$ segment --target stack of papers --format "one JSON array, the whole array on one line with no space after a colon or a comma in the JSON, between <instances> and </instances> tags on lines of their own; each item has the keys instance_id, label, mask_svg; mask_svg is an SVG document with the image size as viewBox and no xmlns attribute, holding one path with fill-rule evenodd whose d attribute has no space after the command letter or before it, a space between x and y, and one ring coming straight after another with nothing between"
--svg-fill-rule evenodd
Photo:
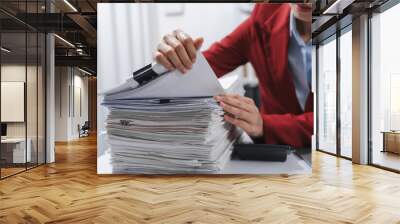
<instances>
[{"instance_id":1,"label":"stack of papers","mask_svg":"<svg viewBox=\"0 0 400 224\"><path fill-rule=\"evenodd\" d=\"M111 94L106 94L102 104L110 110L106 121L107 139L109 146L110 161L113 173L135 173L154 174L187 173L216 173L221 172L226 162L230 159L233 143L241 133L239 129L225 122L223 118L224 112L212 96L220 94L226 91L231 92L244 92L237 76L224 78L222 86L201 54L192 69L188 74L183 75L176 71L162 76L143 86L136 88L127 88Z\"/></svg>"}]
</instances>

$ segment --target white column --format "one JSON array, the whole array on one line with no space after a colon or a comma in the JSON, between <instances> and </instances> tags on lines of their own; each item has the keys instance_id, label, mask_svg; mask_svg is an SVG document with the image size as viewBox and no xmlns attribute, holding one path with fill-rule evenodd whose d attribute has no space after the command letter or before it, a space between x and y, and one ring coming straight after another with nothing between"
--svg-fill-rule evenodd
<instances>
[{"instance_id":1,"label":"white column","mask_svg":"<svg viewBox=\"0 0 400 224\"><path fill-rule=\"evenodd\" d=\"M353 50L352 61L353 66L352 93L353 97L352 102L352 159L354 163L363 164L368 164L368 15L361 15L361 16L353 20L352 29L352 42Z\"/></svg>"},{"instance_id":2,"label":"white column","mask_svg":"<svg viewBox=\"0 0 400 224\"><path fill-rule=\"evenodd\" d=\"M55 125L55 53L54 34L47 34L46 39L46 59L47 63L46 72L46 128L46 163L51 163L55 161L55 147L54 143Z\"/></svg>"}]
</instances>

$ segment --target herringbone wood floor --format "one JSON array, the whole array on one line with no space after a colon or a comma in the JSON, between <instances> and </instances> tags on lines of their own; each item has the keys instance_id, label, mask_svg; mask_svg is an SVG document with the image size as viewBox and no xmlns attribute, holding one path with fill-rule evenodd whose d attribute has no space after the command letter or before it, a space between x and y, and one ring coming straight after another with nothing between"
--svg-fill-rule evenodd
<instances>
[{"instance_id":1,"label":"herringbone wood floor","mask_svg":"<svg viewBox=\"0 0 400 224\"><path fill-rule=\"evenodd\" d=\"M96 175L96 139L92 137L67 144L57 144L56 153L56 163L40 167L10 178L0 181L0 223L158 223L375 223L400 223L400 175L375 168L366 166L353 165L348 161L317 152L313 156L313 175L275 176L252 176L248 175L210 176L103 176Z\"/></svg>"}]
</instances>

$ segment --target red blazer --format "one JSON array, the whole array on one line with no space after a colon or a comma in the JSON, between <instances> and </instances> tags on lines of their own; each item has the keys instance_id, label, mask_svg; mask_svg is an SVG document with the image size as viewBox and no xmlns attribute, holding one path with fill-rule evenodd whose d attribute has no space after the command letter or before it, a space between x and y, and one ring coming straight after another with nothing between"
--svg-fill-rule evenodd
<instances>
[{"instance_id":1,"label":"red blazer","mask_svg":"<svg viewBox=\"0 0 400 224\"><path fill-rule=\"evenodd\" d=\"M223 75L248 62L252 64L259 80L260 99L261 103L260 110L263 119L264 137L266 143L271 144L286 144L295 147L306 147L311 145L311 138L313 131L313 96L310 91L304 111L302 110L297 98L291 72L288 63L288 54L289 32L290 8L290 4L257 4L254 9L250 17L238 26L235 30L220 41L213 44L209 49L204 52L205 57L218 77Z\"/></svg>"}]
</instances>

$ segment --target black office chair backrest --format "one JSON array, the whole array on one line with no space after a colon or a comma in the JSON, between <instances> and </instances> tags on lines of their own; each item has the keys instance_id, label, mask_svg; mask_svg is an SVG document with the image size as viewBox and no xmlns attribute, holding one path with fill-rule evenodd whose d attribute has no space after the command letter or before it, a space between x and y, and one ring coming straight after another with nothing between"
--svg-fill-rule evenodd
<instances>
[{"instance_id":1,"label":"black office chair backrest","mask_svg":"<svg viewBox=\"0 0 400 224\"><path fill-rule=\"evenodd\" d=\"M90 125L89 121L85 121L84 126L83 124L82 129L89 129L90 127Z\"/></svg>"}]
</instances>

